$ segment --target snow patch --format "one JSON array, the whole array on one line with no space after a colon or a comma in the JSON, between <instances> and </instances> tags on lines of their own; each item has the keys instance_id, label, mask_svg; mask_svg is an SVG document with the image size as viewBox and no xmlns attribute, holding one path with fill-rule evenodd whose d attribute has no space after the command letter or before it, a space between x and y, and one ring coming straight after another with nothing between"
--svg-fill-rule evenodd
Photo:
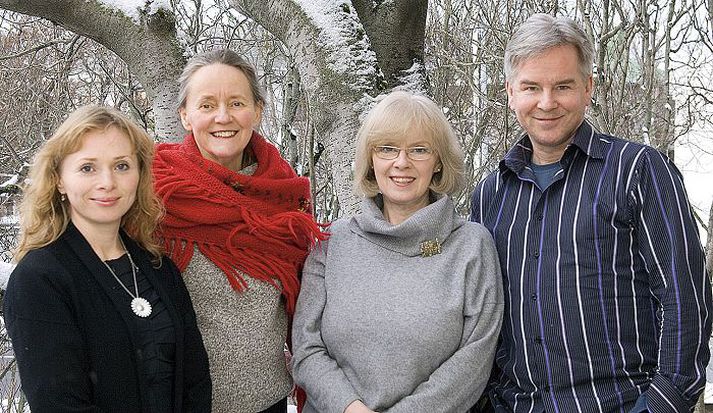
<instances>
[{"instance_id":1,"label":"snow patch","mask_svg":"<svg viewBox=\"0 0 713 413\"><path fill-rule=\"evenodd\" d=\"M12 264L3 262L0 261L0 289L5 290L11 273L14 269L16 265Z\"/></svg>"},{"instance_id":2,"label":"snow patch","mask_svg":"<svg viewBox=\"0 0 713 413\"><path fill-rule=\"evenodd\" d=\"M6 181L1 184L0 183L0 187L6 187L12 185L17 185L19 181L20 178L18 174L13 174L15 175L10 176L10 178Z\"/></svg>"},{"instance_id":3,"label":"snow patch","mask_svg":"<svg viewBox=\"0 0 713 413\"><path fill-rule=\"evenodd\" d=\"M424 86L426 82L423 75L425 72L424 66L418 62L414 62L410 68L403 71L399 77L401 85L396 89L409 91L420 94L427 95L426 90Z\"/></svg>"},{"instance_id":4,"label":"snow patch","mask_svg":"<svg viewBox=\"0 0 713 413\"><path fill-rule=\"evenodd\" d=\"M169 0L96 0L97 2L110 9L118 11L124 14L133 20L138 25L141 21L141 16L144 15L150 16L161 10L173 11Z\"/></svg>"}]
</instances>

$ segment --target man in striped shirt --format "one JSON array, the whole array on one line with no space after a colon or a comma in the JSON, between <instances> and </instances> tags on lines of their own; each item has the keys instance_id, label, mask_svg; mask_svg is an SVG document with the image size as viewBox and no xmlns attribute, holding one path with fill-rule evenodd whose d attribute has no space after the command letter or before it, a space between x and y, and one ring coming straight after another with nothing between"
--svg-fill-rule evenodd
<instances>
[{"instance_id":1,"label":"man in striped shirt","mask_svg":"<svg viewBox=\"0 0 713 413\"><path fill-rule=\"evenodd\" d=\"M497 169L477 186L473 194L471 219L487 226L495 238L504 278L506 309L489 396L497 412L690 412L704 387L711 323L711 288L705 269L704 255L681 176L671 161L653 148L596 132L583 116L591 100L593 46L579 26L568 18L537 14L521 25L507 46L505 56L506 87L510 105L526 134L508 153Z\"/></svg>"}]
</instances>

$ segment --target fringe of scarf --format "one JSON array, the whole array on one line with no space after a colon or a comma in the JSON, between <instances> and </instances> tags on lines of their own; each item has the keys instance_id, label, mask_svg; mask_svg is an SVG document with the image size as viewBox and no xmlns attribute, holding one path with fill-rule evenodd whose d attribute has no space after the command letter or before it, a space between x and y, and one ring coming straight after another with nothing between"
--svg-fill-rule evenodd
<instances>
[{"instance_id":1,"label":"fringe of scarf","mask_svg":"<svg viewBox=\"0 0 713 413\"><path fill-rule=\"evenodd\" d=\"M244 291L248 286L243 274L274 285L285 296L287 313L293 316L300 285L299 275L310 248L319 240L324 240L327 236L312 218L308 179L297 176L275 148L257 133L253 133L249 146L257 159L258 168L253 176L238 174L202 157L192 135L188 135L182 144L159 144L154 165L155 187L166 208L166 215L159 233L168 254L182 271L186 269L196 248L222 270L235 290Z\"/></svg>"}]
</instances>

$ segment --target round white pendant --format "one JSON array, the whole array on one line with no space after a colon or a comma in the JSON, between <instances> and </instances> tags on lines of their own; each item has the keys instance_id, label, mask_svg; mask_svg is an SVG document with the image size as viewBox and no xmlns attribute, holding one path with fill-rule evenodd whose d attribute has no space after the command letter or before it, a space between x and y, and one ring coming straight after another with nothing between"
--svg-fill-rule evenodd
<instances>
[{"instance_id":1,"label":"round white pendant","mask_svg":"<svg viewBox=\"0 0 713 413\"><path fill-rule=\"evenodd\" d=\"M134 313L138 316L143 318L147 317L151 314L152 310L151 304L145 299L141 297L134 297L131 302L131 308Z\"/></svg>"}]
</instances>

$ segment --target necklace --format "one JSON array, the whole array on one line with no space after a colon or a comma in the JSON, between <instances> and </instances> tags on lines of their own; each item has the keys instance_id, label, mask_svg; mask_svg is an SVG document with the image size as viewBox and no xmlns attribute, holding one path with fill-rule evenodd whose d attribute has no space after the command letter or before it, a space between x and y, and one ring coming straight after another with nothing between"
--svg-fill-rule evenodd
<instances>
[{"instance_id":1,"label":"necklace","mask_svg":"<svg viewBox=\"0 0 713 413\"><path fill-rule=\"evenodd\" d=\"M120 236L120 241L129 259L131 267L135 291L135 295L131 293L131 292L123 282L119 278L111 267L104 261L102 261L116 280L121 286L132 298L130 306L133 312L138 316L144 318L149 316L153 310L149 301L139 296L137 278L136 272L137 268L130 254L123 241Z\"/></svg>"}]
</instances>

